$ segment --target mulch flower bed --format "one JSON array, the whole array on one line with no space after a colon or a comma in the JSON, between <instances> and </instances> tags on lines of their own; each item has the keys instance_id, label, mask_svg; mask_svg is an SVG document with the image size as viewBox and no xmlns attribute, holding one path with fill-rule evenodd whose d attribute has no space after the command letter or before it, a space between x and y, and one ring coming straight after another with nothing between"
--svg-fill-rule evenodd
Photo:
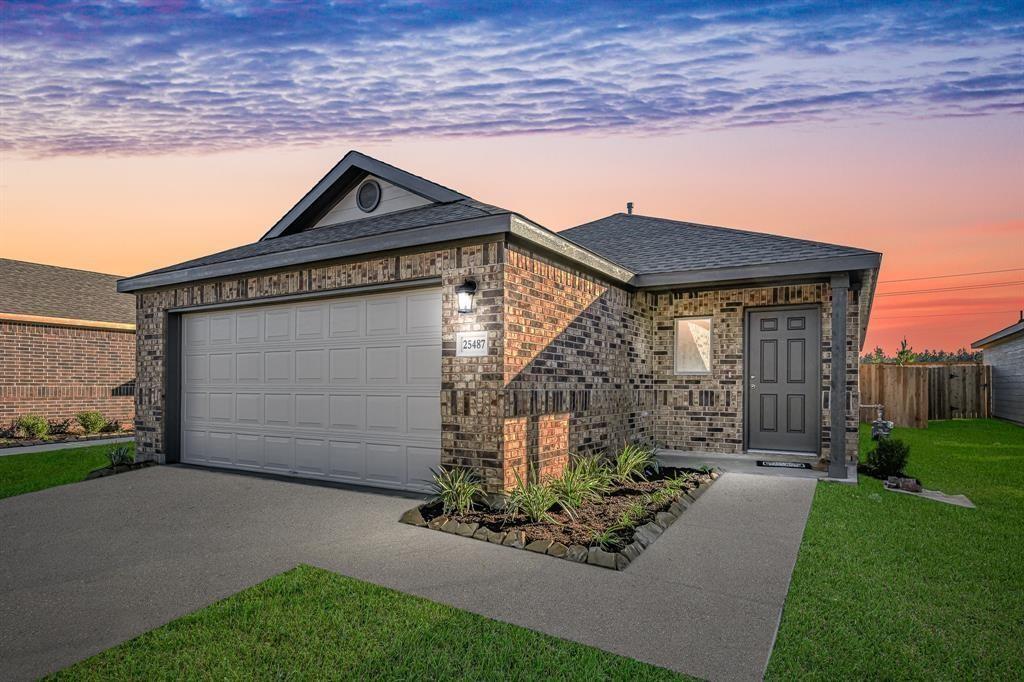
<instances>
[{"instance_id":1,"label":"mulch flower bed","mask_svg":"<svg viewBox=\"0 0 1024 682\"><path fill-rule=\"evenodd\" d=\"M95 440L100 440L130 436L134 435L134 431L130 430L121 430L123 431L108 432L92 434L65 434L54 436L49 436L43 439L21 438L6 438L0 439L0 449L7 448L61 443L68 442L85 442Z\"/></svg>"},{"instance_id":2,"label":"mulch flower bed","mask_svg":"<svg viewBox=\"0 0 1024 682\"><path fill-rule=\"evenodd\" d=\"M654 476L617 485L597 501L584 503L571 513L555 508L549 512L552 521L533 522L523 516L511 517L500 510L476 508L465 514L456 513L445 515L440 501L432 501L406 512L401 518L402 522L575 561L620 570L624 569L697 499L718 476L717 472L701 472L684 469L663 468ZM651 495L669 487L668 481L678 476L689 476L687 483L659 501L652 500ZM621 521L624 513L637 507L637 503L643 504L643 513L632 517L628 526L622 528ZM596 537L607 531L601 540Z\"/></svg>"}]
</instances>

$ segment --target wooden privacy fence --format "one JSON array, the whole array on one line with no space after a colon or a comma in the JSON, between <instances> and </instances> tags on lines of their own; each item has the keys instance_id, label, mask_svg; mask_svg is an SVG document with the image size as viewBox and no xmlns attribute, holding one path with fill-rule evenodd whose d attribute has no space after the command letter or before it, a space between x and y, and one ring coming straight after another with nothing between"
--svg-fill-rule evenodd
<instances>
[{"instance_id":1,"label":"wooden privacy fence","mask_svg":"<svg viewBox=\"0 0 1024 682\"><path fill-rule=\"evenodd\" d=\"M876 405L884 406L885 417L899 426L926 428L930 419L989 418L991 411L991 370L989 366L974 363L925 365L861 364L860 371L861 422L869 422L876 418Z\"/></svg>"}]
</instances>

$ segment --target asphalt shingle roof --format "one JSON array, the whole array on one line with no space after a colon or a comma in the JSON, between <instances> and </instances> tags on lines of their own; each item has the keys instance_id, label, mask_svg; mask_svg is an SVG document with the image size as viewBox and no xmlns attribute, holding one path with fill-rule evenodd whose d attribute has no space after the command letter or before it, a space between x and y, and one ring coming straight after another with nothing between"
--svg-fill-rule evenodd
<instances>
[{"instance_id":1,"label":"asphalt shingle roof","mask_svg":"<svg viewBox=\"0 0 1024 682\"><path fill-rule=\"evenodd\" d=\"M302 232L266 239L149 272L145 275L174 271L199 266L215 264L251 257L283 252L312 246L316 246L370 236L492 215L507 214L507 210L469 199L454 202L435 204L328 226L308 229Z\"/></svg>"},{"instance_id":2,"label":"asphalt shingle roof","mask_svg":"<svg viewBox=\"0 0 1024 682\"><path fill-rule=\"evenodd\" d=\"M120 276L0 258L0 313L5 313L92 321L135 324L135 296L116 292L116 283Z\"/></svg>"},{"instance_id":3,"label":"asphalt shingle roof","mask_svg":"<svg viewBox=\"0 0 1024 682\"><path fill-rule=\"evenodd\" d=\"M617 214L561 231L559 235L640 275L647 274L778 263L844 256L872 254L873 252L851 247L749 231L637 215Z\"/></svg>"}]
</instances>

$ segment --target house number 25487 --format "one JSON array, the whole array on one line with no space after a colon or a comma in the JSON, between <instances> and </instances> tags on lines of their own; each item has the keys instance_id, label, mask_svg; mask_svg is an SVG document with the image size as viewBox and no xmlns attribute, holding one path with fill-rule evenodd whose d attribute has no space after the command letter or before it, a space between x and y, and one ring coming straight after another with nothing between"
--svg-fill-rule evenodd
<instances>
[{"instance_id":1,"label":"house number 25487","mask_svg":"<svg viewBox=\"0 0 1024 682\"><path fill-rule=\"evenodd\" d=\"M456 342L457 356L462 357L467 357L486 356L488 348L488 341L486 332L459 332L456 336Z\"/></svg>"}]
</instances>

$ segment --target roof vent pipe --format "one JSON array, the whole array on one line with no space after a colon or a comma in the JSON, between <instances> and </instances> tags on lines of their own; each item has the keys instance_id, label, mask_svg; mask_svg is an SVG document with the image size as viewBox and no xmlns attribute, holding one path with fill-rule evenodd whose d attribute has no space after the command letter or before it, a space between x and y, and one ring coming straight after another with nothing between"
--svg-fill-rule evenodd
<instances>
[{"instance_id":1,"label":"roof vent pipe","mask_svg":"<svg viewBox=\"0 0 1024 682\"><path fill-rule=\"evenodd\" d=\"M627 215L632 215L633 213L633 202L627 202L626 207L627 211Z\"/></svg>"}]
</instances>

